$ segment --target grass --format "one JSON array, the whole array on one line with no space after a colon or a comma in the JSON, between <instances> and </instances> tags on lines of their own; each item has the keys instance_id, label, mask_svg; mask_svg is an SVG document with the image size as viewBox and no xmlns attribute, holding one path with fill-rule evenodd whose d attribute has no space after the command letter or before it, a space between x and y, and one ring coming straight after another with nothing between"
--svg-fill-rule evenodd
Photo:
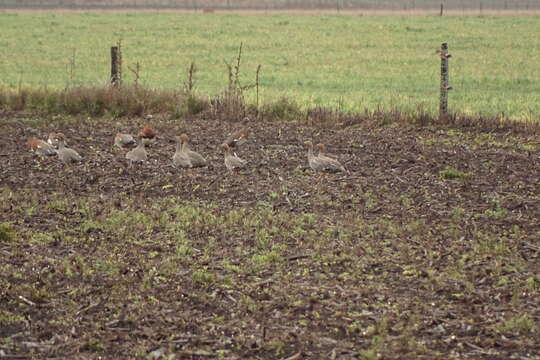
<instances>
[{"instance_id":1,"label":"grass","mask_svg":"<svg viewBox=\"0 0 540 360\"><path fill-rule=\"evenodd\" d=\"M470 174L461 171L453 168L451 167L447 167L439 172L439 176L444 179L450 180L457 179L464 179L470 176Z\"/></svg>"},{"instance_id":2,"label":"grass","mask_svg":"<svg viewBox=\"0 0 540 360\"><path fill-rule=\"evenodd\" d=\"M15 240L15 235L16 235L10 223L8 223L2 222L4 223L0 223L0 243L7 243Z\"/></svg>"},{"instance_id":3,"label":"grass","mask_svg":"<svg viewBox=\"0 0 540 360\"><path fill-rule=\"evenodd\" d=\"M535 57L531 55L531 50L540 46L540 40L535 37L523 39L522 33L540 33L540 25L535 16L507 17L473 16L382 16L378 17L339 15L304 16L280 15L184 14L102 14L94 13L72 14L29 14L1 13L0 30L4 34L0 59L0 87L9 88L26 87L48 89L83 86L90 87L104 85L109 75L109 47L122 40L125 82L134 82L136 76L127 68L140 64L138 84L146 88L182 89L186 70L193 61L197 68L195 90L200 94L215 96L222 92L228 81L226 63L235 61L239 44L243 43L242 71L240 79L243 85L254 84L258 64L262 65L260 73L260 96L263 103L271 103L282 97L291 99L303 108L321 106L343 110L385 110L416 111L420 108L433 115L437 109L440 61L435 52L442 42L448 42L453 56L450 63L450 82L454 89L450 95L450 109L461 114L494 116L502 114L514 118L537 121L540 111L540 78ZM254 102L255 91L246 91L250 102ZM196 108L201 104L192 103L187 105Z\"/></svg>"}]
</instances>

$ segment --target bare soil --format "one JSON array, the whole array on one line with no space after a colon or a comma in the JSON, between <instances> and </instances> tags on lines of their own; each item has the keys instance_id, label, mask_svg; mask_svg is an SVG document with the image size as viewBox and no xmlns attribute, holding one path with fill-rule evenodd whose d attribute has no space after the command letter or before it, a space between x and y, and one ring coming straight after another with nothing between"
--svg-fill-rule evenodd
<instances>
[{"instance_id":1,"label":"bare soil","mask_svg":"<svg viewBox=\"0 0 540 360\"><path fill-rule=\"evenodd\" d=\"M281 359L421 359L531 359L540 357L539 327L540 319L540 143L538 135L517 135L406 126L311 127L303 124L251 122L252 138L237 151L250 165L234 175L226 171L218 146L236 124L198 118L176 122L153 119L159 139L148 147L150 159L146 164L128 167L123 150L112 148L113 135L118 131L137 133L144 119L33 119L5 113L0 119L0 222L9 222L17 235L10 241L0 239L0 357L16 358ZM63 131L70 146L83 154L83 163L65 166L55 158L40 159L24 146L29 135L44 138L50 132ZM350 173L315 175L307 166L304 140L327 143L329 152L339 158ZM185 132L191 136L191 147L206 156L209 167L182 171L169 166L174 149L173 136ZM191 241L192 252L182 259L173 256L179 249L170 227L181 214L172 209L177 205L197 207L207 215L192 218L182 230ZM103 226L121 211L150 219L148 228L108 228ZM256 262L277 251L276 261ZM252 225L230 219L240 213Z\"/></svg>"}]
</instances>

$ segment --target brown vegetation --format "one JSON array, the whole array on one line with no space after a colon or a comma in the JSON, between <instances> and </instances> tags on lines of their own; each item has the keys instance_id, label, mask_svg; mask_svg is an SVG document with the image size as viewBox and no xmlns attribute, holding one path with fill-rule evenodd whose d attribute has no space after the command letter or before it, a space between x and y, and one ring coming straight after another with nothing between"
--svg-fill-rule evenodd
<instances>
[{"instance_id":1,"label":"brown vegetation","mask_svg":"<svg viewBox=\"0 0 540 360\"><path fill-rule=\"evenodd\" d=\"M229 89L222 94L210 99L190 92L171 90L150 90L135 86L124 86L119 88L113 87L68 88L60 91L32 89L10 90L0 90L0 110L6 113L21 112L49 115L67 114L65 115L110 116L115 118L143 116L149 114L158 114L163 118L174 119L183 116L219 119L225 121L239 122L247 115L256 120L302 122L310 124L333 126L350 126L367 123L379 125L398 124L412 124L421 126L434 125L458 128L473 128L478 130L530 134L537 134L540 130L540 123L532 121L517 121L502 117L467 116L456 114L440 117L429 114L420 109L416 112L406 113L397 110L383 111L345 112L319 106L304 111L294 100L286 98L264 104L258 110L255 106L245 104L241 89Z\"/></svg>"}]
</instances>

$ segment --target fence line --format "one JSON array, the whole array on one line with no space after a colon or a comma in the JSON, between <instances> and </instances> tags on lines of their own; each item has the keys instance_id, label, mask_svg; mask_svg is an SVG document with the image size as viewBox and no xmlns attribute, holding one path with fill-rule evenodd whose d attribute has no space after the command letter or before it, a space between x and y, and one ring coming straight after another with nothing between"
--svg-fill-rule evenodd
<instances>
[{"instance_id":1,"label":"fence line","mask_svg":"<svg viewBox=\"0 0 540 360\"><path fill-rule=\"evenodd\" d=\"M449 82L448 60L451 56L448 52L448 45L444 43L438 53L441 60L440 87L437 87L435 80L432 86L415 87L413 83L406 87L406 91L402 88L392 88L387 85L380 85L371 83L363 88L353 89L352 92L362 93L364 90L374 92L381 90L388 94L394 94L404 98L421 96L433 106L436 106L436 97L439 90L439 115L443 116L450 112L448 105L448 92L451 88ZM109 78L105 73L108 65L106 60L100 64L100 74L96 75L102 80L101 85L105 81L116 86L120 85L122 80L133 81L133 78L127 79L122 79L122 52L120 40L116 45L110 48L111 52L110 63L111 73ZM475 93L490 93L497 94L499 98L503 98L505 92L499 88L490 88L488 83L473 81L468 81L464 74L455 74L452 82L459 90L459 94L456 94L457 98L461 99L468 94ZM316 83L312 89L315 95L316 90L324 89L325 93L341 99L344 95L346 98L349 88L328 88L321 84L318 87ZM137 62L135 67L128 66L129 70L135 74L134 82L137 87L140 80L140 64ZM69 74L69 87L74 86L86 86L90 84L75 79L73 74ZM525 86L529 87L531 95L537 93L537 85L533 80L525 81ZM430 70L430 74L429 78L435 79L437 72ZM529 107L525 107L523 111L528 111ZM294 91L294 85L289 89ZM436 60L437 56L432 55ZM207 95L212 95L212 93L207 93ZM309 92L304 94L309 96Z\"/></svg>"},{"instance_id":2,"label":"fence line","mask_svg":"<svg viewBox=\"0 0 540 360\"><path fill-rule=\"evenodd\" d=\"M481 0L381 0L296 0L224 0L0 0L0 8L57 8L80 9L105 9L132 8L200 10L210 9L221 10L276 10L299 9L344 10L362 10L413 11L420 10L442 11L444 3L444 11L477 11L482 12L490 10L519 10L523 11L534 10L540 10L540 1L534 0L492 0L488 2Z\"/></svg>"},{"instance_id":3,"label":"fence line","mask_svg":"<svg viewBox=\"0 0 540 360\"><path fill-rule=\"evenodd\" d=\"M439 116L443 117L448 115L448 92L453 89L449 84L449 58L453 56L448 52L448 43L441 43L441 50L436 52L441 58L441 72L439 106ZM116 46L111 46L111 73L110 82L112 86L117 87L121 85L122 81L122 55L121 42L119 41ZM135 75L135 85L138 86L139 78L139 64L137 61L136 69L130 69ZM259 73L261 65L259 65L257 69L257 107L259 103L259 95L258 91L259 87ZM427 93L436 93L435 87L434 89L418 88L423 90ZM464 87L459 88L463 91L471 90L470 88ZM482 92L490 91L490 89L482 88ZM500 89L498 90L492 90L500 93ZM192 67L195 65L192 62Z\"/></svg>"}]
</instances>

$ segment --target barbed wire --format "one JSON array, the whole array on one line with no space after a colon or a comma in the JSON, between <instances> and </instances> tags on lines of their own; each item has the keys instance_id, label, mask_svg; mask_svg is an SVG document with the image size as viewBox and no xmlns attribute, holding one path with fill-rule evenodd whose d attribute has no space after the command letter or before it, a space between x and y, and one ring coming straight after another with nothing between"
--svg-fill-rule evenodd
<instances>
[{"instance_id":1,"label":"barbed wire","mask_svg":"<svg viewBox=\"0 0 540 360\"><path fill-rule=\"evenodd\" d=\"M29 7L52 8L80 8L85 9L98 8L153 8L198 10L203 9L229 10L242 9L261 9L265 10L278 9L325 9L346 10L392 10L397 11L438 10L443 3L445 10L456 11L478 10L476 11L501 10L540 10L540 2L536 0L0 0L0 8L22 8Z\"/></svg>"}]
</instances>

